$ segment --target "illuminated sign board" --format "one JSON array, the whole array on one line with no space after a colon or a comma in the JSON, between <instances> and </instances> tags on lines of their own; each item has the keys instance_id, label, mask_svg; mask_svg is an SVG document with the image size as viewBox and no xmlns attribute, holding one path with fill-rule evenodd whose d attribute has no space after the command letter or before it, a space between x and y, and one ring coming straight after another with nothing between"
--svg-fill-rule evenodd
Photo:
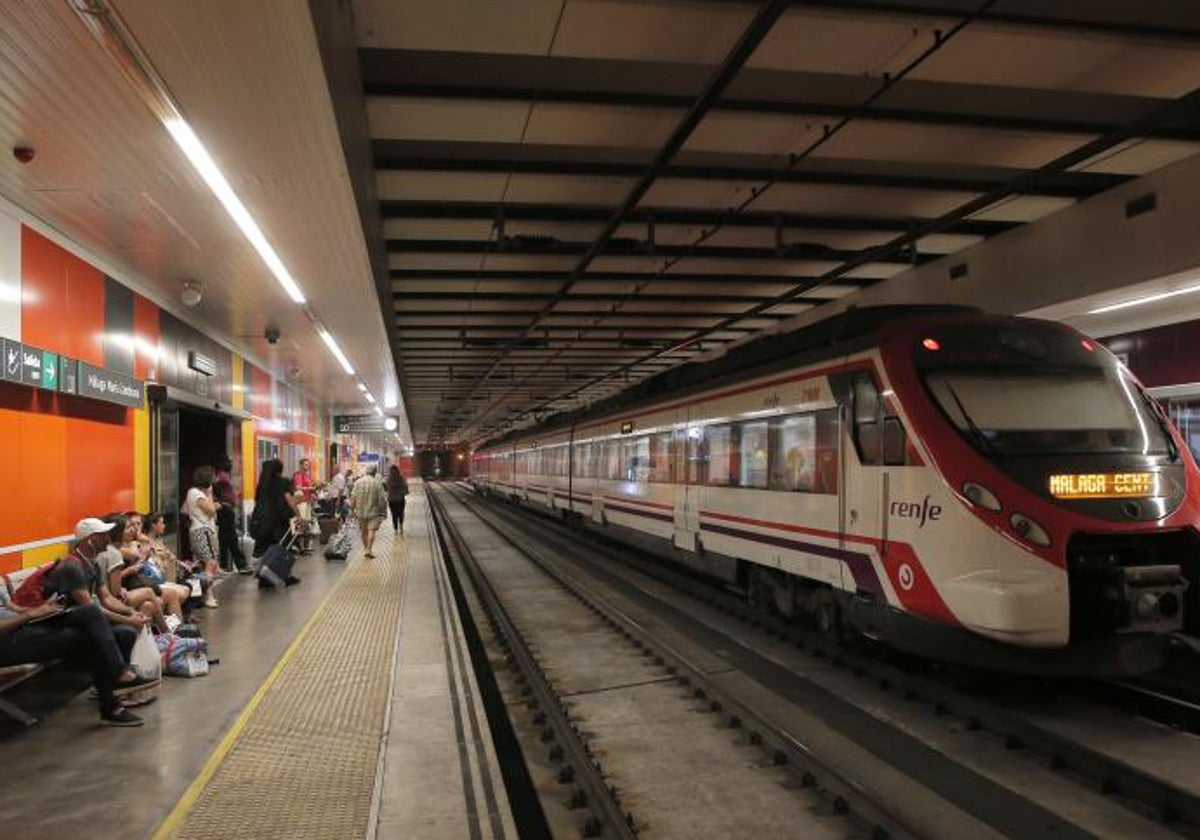
<instances>
[{"instance_id":1,"label":"illuminated sign board","mask_svg":"<svg viewBox=\"0 0 1200 840\"><path fill-rule=\"evenodd\" d=\"M620 431L621 434L631 434L634 430L634 425L633 421L626 421L621 424Z\"/></svg>"},{"instance_id":2,"label":"illuminated sign board","mask_svg":"<svg viewBox=\"0 0 1200 840\"><path fill-rule=\"evenodd\" d=\"M1157 495L1157 483L1155 474L1147 472L1130 472L1125 473L1070 474L1050 475L1048 481L1049 492L1053 496L1060 499L1091 499L1142 498Z\"/></svg>"}]
</instances>

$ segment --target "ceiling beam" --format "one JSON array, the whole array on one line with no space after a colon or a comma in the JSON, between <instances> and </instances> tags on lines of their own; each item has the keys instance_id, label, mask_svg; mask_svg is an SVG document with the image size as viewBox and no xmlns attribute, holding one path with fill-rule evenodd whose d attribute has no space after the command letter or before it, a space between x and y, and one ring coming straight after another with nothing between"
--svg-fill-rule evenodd
<instances>
[{"instance_id":1,"label":"ceiling beam","mask_svg":"<svg viewBox=\"0 0 1200 840\"><path fill-rule=\"evenodd\" d=\"M926 219L905 217L763 212L748 210L733 216L721 210L655 207L635 209L628 214L627 223L666 225L707 226L723 223L727 227L805 229L825 231L879 232L902 232ZM507 203L460 201L388 200L381 203L381 213L385 219L507 220L515 221L600 223L608 219L615 208L599 205L577 205L530 203ZM965 220L953 228L952 233L989 237L1020 227L1020 223L982 220Z\"/></svg>"},{"instance_id":2,"label":"ceiling beam","mask_svg":"<svg viewBox=\"0 0 1200 840\"><path fill-rule=\"evenodd\" d=\"M596 256L615 257L690 257L698 259L737 260L786 260L843 261L857 257L861 252L857 250L836 248L819 243L798 242L784 243L779 249L747 246L727 246L656 244L639 240L610 238L596 252ZM517 236L494 240L439 239L388 239L385 244L389 253L422 253L543 256L572 256L585 254L593 247L591 243L564 241L552 238ZM896 264L923 264L942 255L919 253L913 254L889 254L881 262Z\"/></svg>"},{"instance_id":3,"label":"ceiling beam","mask_svg":"<svg viewBox=\"0 0 1200 840\"><path fill-rule=\"evenodd\" d=\"M639 284L651 280L655 282L701 284L717 284L730 288L746 284L784 284L789 286L817 278L800 275L771 274L678 273L672 272L660 275L635 272L590 271L582 279L589 281L624 282ZM390 271L394 289L405 280L470 280L483 282L506 283L529 281L549 281L560 282L568 272L554 271L478 270L472 269L394 269ZM877 278L845 277L840 282L845 285L868 286L878 282Z\"/></svg>"},{"instance_id":4,"label":"ceiling beam","mask_svg":"<svg viewBox=\"0 0 1200 840\"><path fill-rule=\"evenodd\" d=\"M414 301L448 301L465 305L476 301L493 302L505 301L518 302L535 302L544 300L547 295L536 293L499 291L462 293L456 292L415 292L397 291L392 294L395 302ZM637 302L686 303L701 301L708 303L752 303L762 300L763 296L689 291L679 294L656 294L641 292L637 295ZM623 300L625 293L588 293L572 292L567 301L597 302ZM815 298L794 301L798 303L817 303L823 299Z\"/></svg>"},{"instance_id":5,"label":"ceiling beam","mask_svg":"<svg viewBox=\"0 0 1200 840\"><path fill-rule=\"evenodd\" d=\"M955 165L935 162L866 160L810 157L790 168L786 156L722 152L681 152L658 173L658 177L743 182L769 182L874 187L931 191L987 192L1031 171L1004 167ZM642 149L464 141L377 139L373 141L376 169L383 171L514 173L635 178L646 169L651 150ZM1131 180L1128 176L1105 173L1064 171L1038 180L1030 194L1077 198L1088 197Z\"/></svg>"},{"instance_id":6,"label":"ceiling beam","mask_svg":"<svg viewBox=\"0 0 1200 840\"><path fill-rule=\"evenodd\" d=\"M711 70L710 66L634 60L372 48L359 50L365 93L370 97L409 97L563 103L676 110L687 109L703 89ZM943 126L1028 132L1101 134L1133 121L1163 103L1161 99L1116 94L1009 87L995 85L903 79L872 107L870 119ZM712 110L840 118L859 113L861 102L878 88L880 79L871 76L745 68ZM1200 123L1182 116L1176 124L1156 126L1156 136L1190 140L1200 139Z\"/></svg>"}]
</instances>

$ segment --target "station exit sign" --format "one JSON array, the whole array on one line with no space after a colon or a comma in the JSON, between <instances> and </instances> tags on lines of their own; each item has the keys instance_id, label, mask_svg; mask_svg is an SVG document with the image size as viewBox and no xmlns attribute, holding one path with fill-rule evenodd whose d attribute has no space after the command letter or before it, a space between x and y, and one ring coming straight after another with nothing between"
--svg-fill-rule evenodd
<instances>
[{"instance_id":1,"label":"station exit sign","mask_svg":"<svg viewBox=\"0 0 1200 840\"><path fill-rule=\"evenodd\" d=\"M399 421L397 417L388 415L382 416L372 413L373 414L350 415L334 415L334 434L355 434L386 433L395 432L399 427Z\"/></svg>"}]
</instances>

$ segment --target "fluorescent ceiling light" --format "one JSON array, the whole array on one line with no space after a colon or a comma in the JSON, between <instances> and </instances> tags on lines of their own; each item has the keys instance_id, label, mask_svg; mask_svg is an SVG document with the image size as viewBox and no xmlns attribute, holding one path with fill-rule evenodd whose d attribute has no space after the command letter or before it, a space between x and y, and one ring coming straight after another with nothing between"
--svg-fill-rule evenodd
<instances>
[{"instance_id":1,"label":"fluorescent ceiling light","mask_svg":"<svg viewBox=\"0 0 1200 840\"><path fill-rule=\"evenodd\" d=\"M237 196L224 176L188 123L183 118L169 118L162 121L166 128L192 164L261 257L284 290L295 303L305 304L305 297L247 209Z\"/></svg>"},{"instance_id":2,"label":"fluorescent ceiling light","mask_svg":"<svg viewBox=\"0 0 1200 840\"><path fill-rule=\"evenodd\" d=\"M331 334L323 327L318 326L318 333L330 351L338 361L344 370L346 374L353 376L355 372L353 367Z\"/></svg>"},{"instance_id":3,"label":"fluorescent ceiling light","mask_svg":"<svg viewBox=\"0 0 1200 840\"><path fill-rule=\"evenodd\" d=\"M1150 303L1185 294L1200 292L1200 284L1189 286L1165 292L1153 294L1101 307L1088 311L1088 315L1101 314Z\"/></svg>"},{"instance_id":4,"label":"fluorescent ceiling light","mask_svg":"<svg viewBox=\"0 0 1200 840\"><path fill-rule=\"evenodd\" d=\"M363 393L367 393L367 388L364 383L359 382L357 385L358 389Z\"/></svg>"},{"instance_id":5,"label":"fluorescent ceiling light","mask_svg":"<svg viewBox=\"0 0 1200 840\"><path fill-rule=\"evenodd\" d=\"M380 407L376 406L375 409L376 412L381 418L384 414L383 410Z\"/></svg>"},{"instance_id":6,"label":"fluorescent ceiling light","mask_svg":"<svg viewBox=\"0 0 1200 840\"><path fill-rule=\"evenodd\" d=\"M365 397L369 403L374 404L376 402L374 396L369 393L365 393Z\"/></svg>"}]
</instances>

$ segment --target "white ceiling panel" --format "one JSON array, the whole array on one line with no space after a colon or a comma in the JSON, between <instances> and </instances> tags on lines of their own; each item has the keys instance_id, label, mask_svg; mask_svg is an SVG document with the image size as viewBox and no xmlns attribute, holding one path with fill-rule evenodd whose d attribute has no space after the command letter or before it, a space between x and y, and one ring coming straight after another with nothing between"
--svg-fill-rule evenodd
<instances>
[{"instance_id":1,"label":"white ceiling panel","mask_svg":"<svg viewBox=\"0 0 1200 840\"><path fill-rule=\"evenodd\" d=\"M377 173L377 188L381 200L425 200L500 201L504 196L509 176L502 173L484 173L382 170Z\"/></svg>"},{"instance_id":2,"label":"white ceiling panel","mask_svg":"<svg viewBox=\"0 0 1200 840\"><path fill-rule=\"evenodd\" d=\"M861 16L794 8L785 14L750 59L749 66L782 70L826 72L858 76L866 74L881 76L884 71L894 71L931 42L936 29L947 30L954 22L927 18L910 18L875 15Z\"/></svg>"},{"instance_id":3,"label":"white ceiling panel","mask_svg":"<svg viewBox=\"0 0 1200 840\"><path fill-rule=\"evenodd\" d=\"M415 253L388 253L388 266L392 269L417 270L479 270L482 266L483 254L437 254Z\"/></svg>"},{"instance_id":4,"label":"white ceiling panel","mask_svg":"<svg viewBox=\"0 0 1200 840\"><path fill-rule=\"evenodd\" d=\"M389 97L372 97L367 100L367 113L372 136L381 139L437 140L492 142L520 142L530 108L530 103L503 101Z\"/></svg>"},{"instance_id":5,"label":"white ceiling panel","mask_svg":"<svg viewBox=\"0 0 1200 840\"><path fill-rule=\"evenodd\" d=\"M494 271L569 271L576 263L578 258L570 255L533 256L513 254L490 253L483 257L481 268Z\"/></svg>"},{"instance_id":6,"label":"white ceiling panel","mask_svg":"<svg viewBox=\"0 0 1200 840\"><path fill-rule=\"evenodd\" d=\"M359 42L363 47L527 54L545 54L549 51L563 5L562 0L354 0L354 13Z\"/></svg>"},{"instance_id":7,"label":"white ceiling panel","mask_svg":"<svg viewBox=\"0 0 1200 840\"><path fill-rule=\"evenodd\" d=\"M682 112L649 108L566 104L560 103L539 103L534 106L524 138L528 143L612 147L657 147L663 144L679 120Z\"/></svg>"},{"instance_id":8,"label":"white ceiling panel","mask_svg":"<svg viewBox=\"0 0 1200 840\"><path fill-rule=\"evenodd\" d=\"M553 51L553 55L599 58L613 58L717 65L724 58L753 14L754 8L737 4L724 5L708 2L683 2L672 0L570 0L566 3Z\"/></svg>"},{"instance_id":9,"label":"white ceiling panel","mask_svg":"<svg viewBox=\"0 0 1200 840\"><path fill-rule=\"evenodd\" d=\"M686 149L694 151L716 151L782 155L802 150L821 136L824 125L831 121L816 117L800 115L749 114L741 112L715 111L709 113L685 145Z\"/></svg>"},{"instance_id":10,"label":"white ceiling panel","mask_svg":"<svg viewBox=\"0 0 1200 840\"><path fill-rule=\"evenodd\" d=\"M968 164L1020 168L1036 168L1090 141L1092 136L1010 131L944 126L933 127L897 122L862 120L853 122L817 150L813 156L849 159L915 161L955 164Z\"/></svg>"},{"instance_id":11,"label":"white ceiling panel","mask_svg":"<svg viewBox=\"0 0 1200 840\"><path fill-rule=\"evenodd\" d=\"M625 198L634 184L633 179L608 177L566 176L527 174L514 174L503 197L513 202L617 205Z\"/></svg>"},{"instance_id":12,"label":"white ceiling panel","mask_svg":"<svg viewBox=\"0 0 1200 840\"><path fill-rule=\"evenodd\" d=\"M1138 138L1120 145L1074 168L1077 171L1099 172L1128 175L1143 175L1200 152L1200 143L1172 140Z\"/></svg>"},{"instance_id":13,"label":"white ceiling panel","mask_svg":"<svg viewBox=\"0 0 1200 840\"><path fill-rule=\"evenodd\" d=\"M921 79L1175 98L1196 88L1200 79L1200 52L1183 44L1156 43L1149 40L1137 42L1093 34L1072 34L1061 30L1035 31L1012 26L982 25L969 27L945 45L930 61L917 69L911 77Z\"/></svg>"},{"instance_id":14,"label":"white ceiling panel","mask_svg":"<svg viewBox=\"0 0 1200 840\"><path fill-rule=\"evenodd\" d=\"M1020 222L1031 222L1072 205L1073 199L1047 196L1013 196L995 204L970 218L981 220Z\"/></svg>"},{"instance_id":15,"label":"white ceiling panel","mask_svg":"<svg viewBox=\"0 0 1200 840\"><path fill-rule=\"evenodd\" d=\"M905 190L874 187L784 183L775 185L752 204L753 209L763 211L827 213L857 215L886 215L904 217L935 217L948 212L975 197L972 193L926 190Z\"/></svg>"},{"instance_id":16,"label":"white ceiling panel","mask_svg":"<svg viewBox=\"0 0 1200 840\"><path fill-rule=\"evenodd\" d=\"M752 182L742 182L673 178L666 178L655 181L639 205L647 209L655 207L685 207L723 208L733 205L747 195L756 184Z\"/></svg>"},{"instance_id":17,"label":"white ceiling panel","mask_svg":"<svg viewBox=\"0 0 1200 840\"><path fill-rule=\"evenodd\" d=\"M433 219L391 218L383 221L384 236L389 239L452 239L484 241L492 238L493 223L489 220L475 219Z\"/></svg>"}]
</instances>

